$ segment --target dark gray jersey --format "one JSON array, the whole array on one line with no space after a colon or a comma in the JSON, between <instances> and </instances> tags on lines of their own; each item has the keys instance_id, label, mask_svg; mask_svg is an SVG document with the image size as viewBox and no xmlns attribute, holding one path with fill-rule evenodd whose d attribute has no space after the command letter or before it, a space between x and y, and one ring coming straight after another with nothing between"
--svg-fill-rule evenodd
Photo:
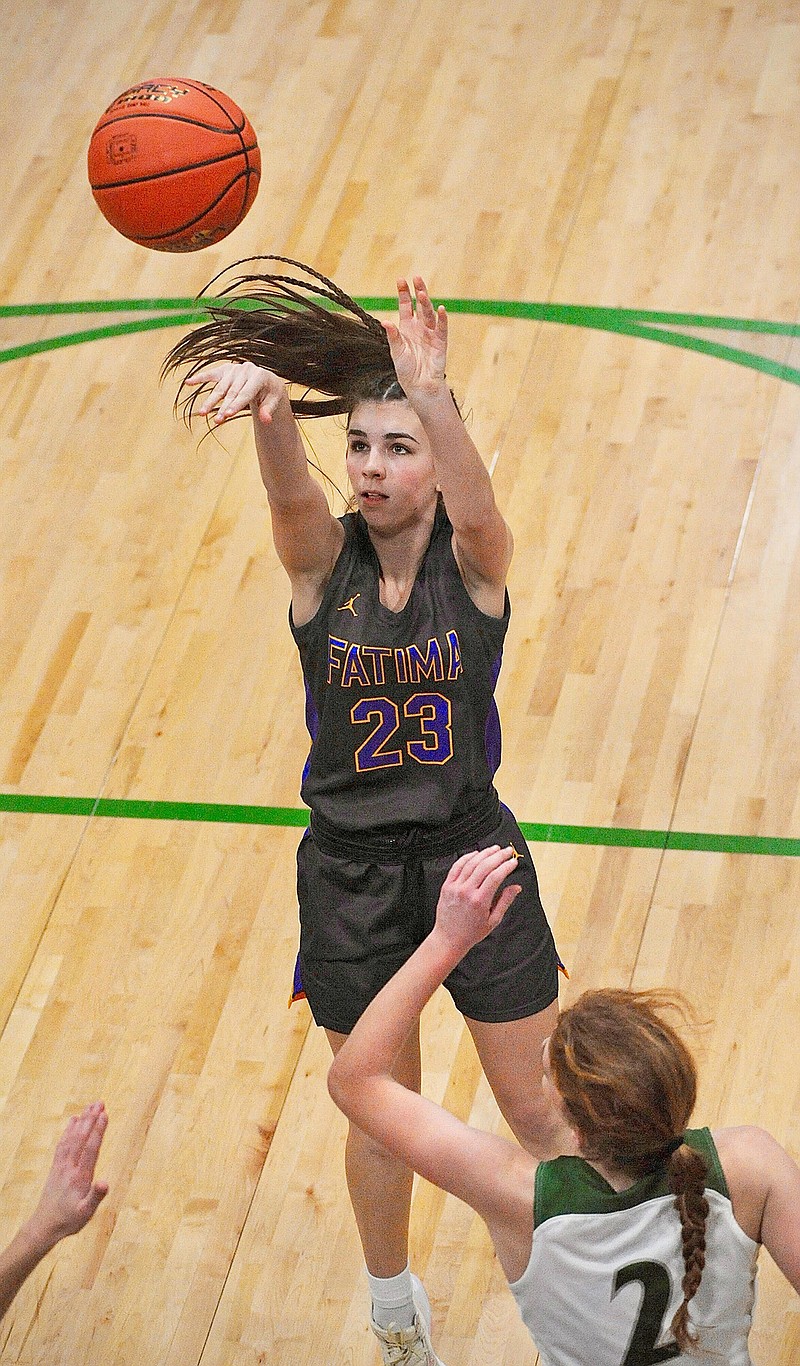
<instances>
[{"instance_id":1,"label":"dark gray jersey","mask_svg":"<svg viewBox=\"0 0 800 1366\"><path fill-rule=\"evenodd\" d=\"M396 614L385 607L379 599L379 564L362 515L350 512L341 519L346 537L319 610L309 623L291 629L298 647L306 685L306 719L312 742L300 793L312 811L343 831L364 831L403 826L439 827L484 806L493 792L493 777L500 760L500 730L494 694L510 612L507 598L503 619L487 616L476 607L463 584L452 549L452 527L440 502L431 539L406 606Z\"/></svg>"}]
</instances>

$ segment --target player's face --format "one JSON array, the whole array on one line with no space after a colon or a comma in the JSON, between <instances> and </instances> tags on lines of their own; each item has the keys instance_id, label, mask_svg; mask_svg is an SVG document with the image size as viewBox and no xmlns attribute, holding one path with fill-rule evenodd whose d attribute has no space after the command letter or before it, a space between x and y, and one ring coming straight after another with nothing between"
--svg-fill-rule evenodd
<instances>
[{"instance_id":1,"label":"player's face","mask_svg":"<svg viewBox=\"0 0 800 1366\"><path fill-rule=\"evenodd\" d=\"M363 402L353 410L348 425L347 472L360 510L370 525L394 527L413 521L427 513L437 497L435 469L430 444L419 419L407 402L403 401Z\"/></svg>"}]
</instances>

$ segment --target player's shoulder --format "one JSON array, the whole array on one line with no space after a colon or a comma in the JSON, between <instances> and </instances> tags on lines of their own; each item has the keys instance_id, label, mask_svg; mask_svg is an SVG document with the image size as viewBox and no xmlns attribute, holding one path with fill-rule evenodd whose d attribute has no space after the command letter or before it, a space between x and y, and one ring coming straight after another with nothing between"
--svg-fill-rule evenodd
<instances>
[{"instance_id":1,"label":"player's shoulder","mask_svg":"<svg viewBox=\"0 0 800 1366\"><path fill-rule=\"evenodd\" d=\"M784 1148L766 1129L755 1125L738 1125L715 1130L712 1134L737 1221L751 1237L758 1238L764 1203L771 1188L781 1181L784 1167L789 1160Z\"/></svg>"},{"instance_id":2,"label":"player's shoulder","mask_svg":"<svg viewBox=\"0 0 800 1366\"><path fill-rule=\"evenodd\" d=\"M748 1165L769 1160L770 1155L782 1152L781 1146L769 1131L757 1125L747 1124L721 1128L712 1130L712 1137L721 1162L727 1172L726 1163L744 1164Z\"/></svg>"}]
</instances>

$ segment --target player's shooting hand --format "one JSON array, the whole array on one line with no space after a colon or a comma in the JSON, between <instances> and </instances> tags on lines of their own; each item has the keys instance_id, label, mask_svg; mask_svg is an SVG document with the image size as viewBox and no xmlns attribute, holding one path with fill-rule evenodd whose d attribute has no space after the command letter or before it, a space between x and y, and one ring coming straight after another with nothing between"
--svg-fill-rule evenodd
<instances>
[{"instance_id":1,"label":"player's shooting hand","mask_svg":"<svg viewBox=\"0 0 800 1366\"><path fill-rule=\"evenodd\" d=\"M195 408L200 416L213 415L214 424L219 425L254 405L259 419L263 423L270 423L274 413L281 401L287 401L285 383L273 372L249 362L227 362L206 367L184 379L185 387L207 386L209 390Z\"/></svg>"}]
</instances>

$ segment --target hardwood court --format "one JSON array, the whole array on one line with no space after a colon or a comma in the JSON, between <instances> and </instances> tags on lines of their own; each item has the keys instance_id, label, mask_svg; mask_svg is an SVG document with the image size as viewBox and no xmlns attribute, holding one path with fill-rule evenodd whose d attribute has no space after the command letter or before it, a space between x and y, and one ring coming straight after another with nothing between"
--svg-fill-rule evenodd
<instances>
[{"instance_id":1,"label":"hardwood court","mask_svg":"<svg viewBox=\"0 0 800 1366\"><path fill-rule=\"evenodd\" d=\"M548 301L797 322L800 269L800 22L790 0L563 0L440 0L166 4L29 0L3 9L1 303L189 297L227 262L263 250L304 258L358 296L390 295L397 274L423 270L437 298ZM325 1093L326 1046L303 1006L285 1009L297 941L292 859L299 831L280 827L7 812L1 816L0 1241L30 1212L65 1117L100 1096L112 1116L101 1162L112 1191L94 1222L40 1266L0 1327L0 1359L29 1366L375 1366L359 1252L341 1170L344 1124ZM523 822L798 838L800 394L793 383L701 353L587 328L454 314L450 374L516 535L511 626L499 693L506 749L498 786ZM176 330L108 338L9 362L0 368L1 792L296 807L305 742L299 670L286 623L288 590L274 555L247 424L201 442L175 423L157 371ZM702 1122L761 1122L798 1154L799 861L792 857L568 843L533 846L546 906L571 977L564 999L596 983L680 985L708 1024L694 1040L703 1064ZM193 75L225 90L245 109L260 135L265 175L254 209L229 241L191 257L150 253L117 237L96 211L85 180L85 145L99 113L129 84L156 75ZM436 1346L447 1366L527 1366L537 1361L479 1222L461 1205L420 1182L413 1217L413 1262L432 1296ZM459 1018L441 993L424 1018L425 1089L477 1124L500 1123ZM752 1352L760 1366L790 1366L800 1355L798 1301L764 1255ZM3 348L96 323L97 319L0 317ZM712 334L798 366L796 342ZM342 484L341 431L311 431L322 462Z\"/></svg>"}]
</instances>

